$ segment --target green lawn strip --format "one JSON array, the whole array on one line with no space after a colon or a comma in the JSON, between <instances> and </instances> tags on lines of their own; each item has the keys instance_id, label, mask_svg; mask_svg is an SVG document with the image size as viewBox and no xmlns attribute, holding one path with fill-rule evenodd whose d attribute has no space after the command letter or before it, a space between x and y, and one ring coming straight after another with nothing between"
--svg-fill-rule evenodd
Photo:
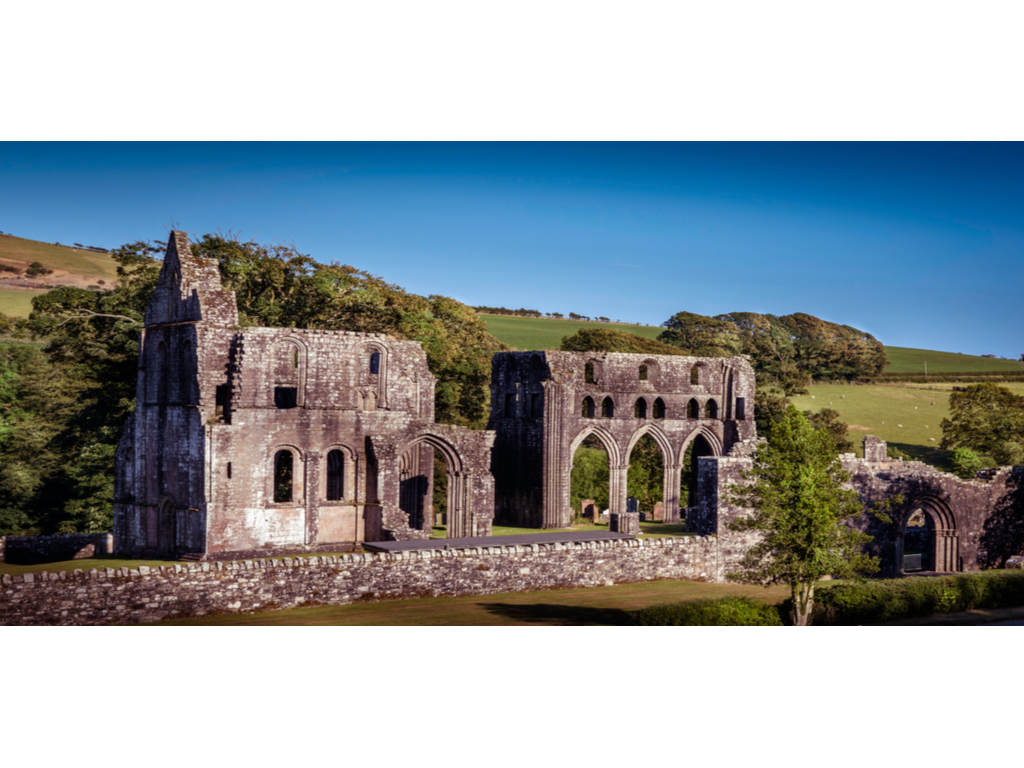
<instances>
[{"instance_id":1,"label":"green lawn strip","mask_svg":"<svg viewBox=\"0 0 1024 768\"><path fill-rule=\"evenodd\" d=\"M585 328L596 328L618 330L642 336L646 338L655 339L664 329L659 326L650 326L627 324L592 322L512 316L480 315L487 325L488 332L504 343L519 350L557 350L563 337L572 335Z\"/></svg>"},{"instance_id":2,"label":"green lawn strip","mask_svg":"<svg viewBox=\"0 0 1024 768\"><path fill-rule=\"evenodd\" d=\"M64 571L70 573L77 569L88 571L92 569L102 570L108 568L117 569L126 567L130 569L136 569L141 566L154 567L174 565L174 561L120 559L110 558L97 558L91 557L71 560L28 565L22 565L7 563L0 563L0 574L17 575L28 573L39 573L45 571L49 573Z\"/></svg>"},{"instance_id":3,"label":"green lawn strip","mask_svg":"<svg viewBox=\"0 0 1024 768\"><path fill-rule=\"evenodd\" d=\"M977 609L960 613L939 614L923 617L883 623L875 626L974 626L1014 620L1019 621L1024 619L1024 607L1016 607L1014 608L992 609Z\"/></svg>"},{"instance_id":4,"label":"green lawn strip","mask_svg":"<svg viewBox=\"0 0 1024 768\"><path fill-rule=\"evenodd\" d=\"M984 372L992 372L1021 373L1021 365L1019 360L1004 360L949 352L885 346L888 363L884 373L904 373L925 374L925 363L927 363L927 373Z\"/></svg>"},{"instance_id":5,"label":"green lawn strip","mask_svg":"<svg viewBox=\"0 0 1024 768\"><path fill-rule=\"evenodd\" d=\"M494 526L492 530L492 536L499 537L503 536L526 535L550 532L574 532L608 531L609 527L606 523L593 524L589 523L581 523L568 528L558 529L545 529L504 526ZM640 522L641 532L638 538L664 538L669 537L692 536L697 534L685 530L685 524L668 524L657 522ZM446 526L434 526L432 539L446 539Z\"/></svg>"},{"instance_id":6,"label":"green lawn strip","mask_svg":"<svg viewBox=\"0 0 1024 768\"><path fill-rule=\"evenodd\" d=\"M233 614L163 622L159 625L358 626L508 626L541 625L623 625L628 623L631 612L654 604L740 595L775 604L788 596L788 588L666 580L614 586L448 598L439 598L299 608L253 614Z\"/></svg>"}]
</instances>

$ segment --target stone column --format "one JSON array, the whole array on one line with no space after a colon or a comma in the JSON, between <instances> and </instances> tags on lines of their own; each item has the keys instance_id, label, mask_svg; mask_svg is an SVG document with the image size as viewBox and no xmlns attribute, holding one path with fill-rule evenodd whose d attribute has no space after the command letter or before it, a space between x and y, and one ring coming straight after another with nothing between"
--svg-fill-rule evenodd
<instances>
[{"instance_id":1,"label":"stone column","mask_svg":"<svg viewBox=\"0 0 1024 768\"><path fill-rule=\"evenodd\" d=\"M682 466L678 464L669 465L665 463L664 470L664 482L663 493L664 503L663 522L677 524L681 522L680 513L680 490Z\"/></svg>"},{"instance_id":2,"label":"stone column","mask_svg":"<svg viewBox=\"0 0 1024 768\"><path fill-rule=\"evenodd\" d=\"M628 468L628 464L624 465L614 466L609 467L609 514L621 514L626 512L626 504L628 480L627 481Z\"/></svg>"},{"instance_id":3,"label":"stone column","mask_svg":"<svg viewBox=\"0 0 1024 768\"><path fill-rule=\"evenodd\" d=\"M317 544L319 540L318 525L319 525L320 505L323 495L320 488L321 455L319 451L311 450L306 453L306 486L305 490L306 518L305 543L309 545Z\"/></svg>"}]
</instances>

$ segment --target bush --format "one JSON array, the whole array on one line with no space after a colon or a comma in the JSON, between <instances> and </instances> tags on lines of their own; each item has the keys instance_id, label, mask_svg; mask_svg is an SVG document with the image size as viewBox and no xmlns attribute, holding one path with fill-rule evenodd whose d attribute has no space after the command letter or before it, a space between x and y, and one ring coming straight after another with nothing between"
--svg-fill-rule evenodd
<instances>
[{"instance_id":1,"label":"bush","mask_svg":"<svg viewBox=\"0 0 1024 768\"><path fill-rule=\"evenodd\" d=\"M814 624L847 625L878 623L983 608L1002 608L1024 606L1024 571L993 570L979 573L929 578L908 578L862 582L822 587L816 591L813 618Z\"/></svg>"},{"instance_id":2,"label":"bush","mask_svg":"<svg viewBox=\"0 0 1024 768\"><path fill-rule=\"evenodd\" d=\"M776 606L761 603L745 597L729 597L724 598L655 605L636 612L633 617L633 624L643 626L782 626L782 622Z\"/></svg>"},{"instance_id":3,"label":"bush","mask_svg":"<svg viewBox=\"0 0 1024 768\"><path fill-rule=\"evenodd\" d=\"M951 461L954 474L965 479L972 479L978 471L985 467L985 462L975 452L968 448L963 447L954 449Z\"/></svg>"}]
</instances>

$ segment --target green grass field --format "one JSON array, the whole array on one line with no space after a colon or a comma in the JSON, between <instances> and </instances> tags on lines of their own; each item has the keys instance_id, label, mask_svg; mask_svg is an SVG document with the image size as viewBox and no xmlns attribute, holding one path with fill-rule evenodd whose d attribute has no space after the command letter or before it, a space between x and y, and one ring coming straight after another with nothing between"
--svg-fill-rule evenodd
<instances>
[{"instance_id":1,"label":"green grass field","mask_svg":"<svg viewBox=\"0 0 1024 768\"><path fill-rule=\"evenodd\" d=\"M942 419L949 416L948 398L954 383L938 383L933 385L884 386L837 386L827 385L810 387L808 395L794 397L790 400L801 410L816 412L824 408L830 408L838 412L841 420L849 425L848 439L854 442L857 455L862 456L862 437L869 434L875 435L889 442L889 456L901 455L905 458L923 461L943 469L949 469L949 452L937 448L943 435L939 426ZM1016 382L1001 384L1018 394L1024 394L1024 383Z\"/></svg>"},{"instance_id":2,"label":"green grass field","mask_svg":"<svg viewBox=\"0 0 1024 768\"><path fill-rule=\"evenodd\" d=\"M11 317L28 317L32 309L31 301L33 297L43 294L46 290L24 290L4 289L0 286L0 312Z\"/></svg>"},{"instance_id":3,"label":"green grass field","mask_svg":"<svg viewBox=\"0 0 1024 768\"><path fill-rule=\"evenodd\" d=\"M537 318L513 316L480 315L487 325L487 331L509 346L521 351L536 350L554 350L559 348L563 337L572 335L585 328L597 328L623 331L654 339L665 329L655 326L650 326Z\"/></svg>"},{"instance_id":4,"label":"green grass field","mask_svg":"<svg viewBox=\"0 0 1024 768\"><path fill-rule=\"evenodd\" d=\"M995 371L1011 373L1021 373L1021 361L995 359L956 353L887 346L886 352L889 362L885 373L907 373L924 374L927 362L927 373L991 372Z\"/></svg>"}]
</instances>

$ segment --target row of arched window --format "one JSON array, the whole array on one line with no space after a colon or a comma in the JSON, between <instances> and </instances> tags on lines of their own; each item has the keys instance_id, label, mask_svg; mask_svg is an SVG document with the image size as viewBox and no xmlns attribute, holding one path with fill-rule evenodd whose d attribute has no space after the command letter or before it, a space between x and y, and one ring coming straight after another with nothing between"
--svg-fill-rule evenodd
<instances>
[{"instance_id":1,"label":"row of arched window","mask_svg":"<svg viewBox=\"0 0 1024 768\"><path fill-rule=\"evenodd\" d=\"M638 379L641 381L653 381L656 376L658 368L652 361L639 366L638 371ZM584 374L584 380L586 384L598 384L599 364L592 361L585 363ZM691 385L702 385L703 370L705 366L699 364L691 367L690 372L690 381Z\"/></svg>"},{"instance_id":2,"label":"row of arched window","mask_svg":"<svg viewBox=\"0 0 1024 768\"><path fill-rule=\"evenodd\" d=\"M711 419L719 419L719 408L717 402L713 399L709 399L702 409L699 402L695 399L691 399L686 406L686 417L692 419L706 418ZM581 414L582 418L596 418L597 408L594 398L587 396L582 400ZM615 414L615 403L609 395L600 402L600 418L613 418ZM639 398L634 405L633 418L648 419L648 404L644 398ZM659 397L654 401L652 409L652 418L657 419L662 419L666 417L666 407L664 401ZM738 410L738 417L743 419L742 411Z\"/></svg>"}]
</instances>

